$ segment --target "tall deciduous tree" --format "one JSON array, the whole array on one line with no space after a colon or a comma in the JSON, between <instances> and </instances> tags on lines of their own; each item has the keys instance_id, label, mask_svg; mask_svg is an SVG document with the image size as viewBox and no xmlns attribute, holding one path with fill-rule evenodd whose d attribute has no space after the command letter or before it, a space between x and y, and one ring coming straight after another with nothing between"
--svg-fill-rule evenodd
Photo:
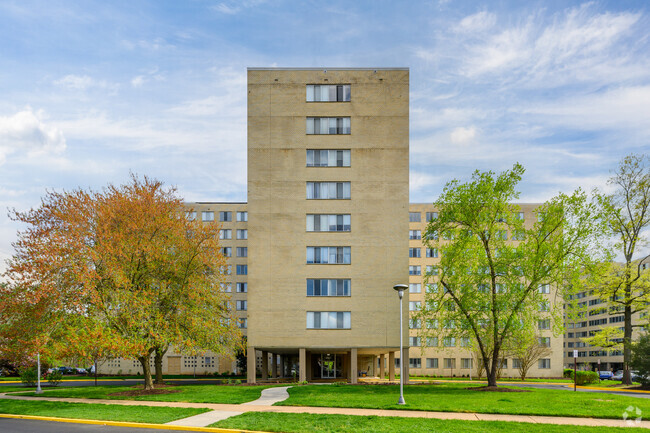
<instances>
[{"instance_id":1,"label":"tall deciduous tree","mask_svg":"<svg viewBox=\"0 0 650 433\"><path fill-rule=\"evenodd\" d=\"M552 329L557 333L562 327L561 301L544 293L540 286L561 287L578 272L582 263L590 257L590 243L599 230L594 218L596 207L589 203L585 194L579 190L571 195L561 194L536 208L536 221L523 220L518 205L512 204L520 196L516 188L525 170L517 163L512 169L497 175L491 172L474 172L471 182L450 181L434 205L438 211L438 217L428 223L425 240L427 247L437 249L440 255L439 265L427 270L428 283L425 306L420 312L424 336L438 336L444 345L452 338L470 338L479 353L486 372L489 387L495 387L500 360L503 356L503 349L511 345L515 337L539 333L538 329Z\"/></svg>"},{"instance_id":2,"label":"tall deciduous tree","mask_svg":"<svg viewBox=\"0 0 650 433\"><path fill-rule=\"evenodd\" d=\"M84 334L93 339L108 339L107 350L119 348L120 355L138 358L142 366L147 390L153 387L150 366L150 355L157 349L172 344L184 353L212 350L218 353L235 351L242 338L229 304L229 296L221 289L222 271L225 263L219 247L218 225L187 220L182 202L173 188L165 189L160 181L132 177L128 184L120 186L110 185L100 192L79 190L62 193L49 192L43 199L40 207L26 212L12 212L12 218L27 225L27 229L19 233L14 255L6 273L15 291L1 298L9 311L29 305L40 306L37 312L44 318L45 311L53 312L45 323L65 336L86 318L93 323L92 332ZM76 341L75 346L90 354L91 342ZM18 294L21 302L5 302L14 294Z\"/></svg>"},{"instance_id":3,"label":"tall deciduous tree","mask_svg":"<svg viewBox=\"0 0 650 433\"><path fill-rule=\"evenodd\" d=\"M650 272L643 272L642 265L650 256L645 253L637 257L639 251L648 246L647 232L650 227L650 158L646 155L629 155L624 158L608 183L614 190L610 193L598 193L597 198L605 210L603 218L615 240L614 251L623 257L622 263L613 262L605 264L598 274L591 276L595 293L612 307L612 312L618 314L623 313L624 319L623 351L624 359L624 370L623 383L628 384L632 383L629 371L632 353L632 328L645 324L633 324L632 315L642 311L647 311L650 300Z\"/></svg>"}]
</instances>

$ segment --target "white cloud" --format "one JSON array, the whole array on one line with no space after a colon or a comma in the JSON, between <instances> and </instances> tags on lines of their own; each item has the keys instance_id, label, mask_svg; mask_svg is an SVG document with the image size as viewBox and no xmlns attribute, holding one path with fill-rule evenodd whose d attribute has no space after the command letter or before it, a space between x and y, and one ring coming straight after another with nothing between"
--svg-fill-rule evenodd
<instances>
[{"instance_id":1,"label":"white cloud","mask_svg":"<svg viewBox=\"0 0 650 433\"><path fill-rule=\"evenodd\" d=\"M450 134L450 139L452 143L459 144L466 144L474 140L476 136L476 128L473 126L469 127L458 127L453 130Z\"/></svg>"},{"instance_id":2,"label":"white cloud","mask_svg":"<svg viewBox=\"0 0 650 433\"><path fill-rule=\"evenodd\" d=\"M619 44L624 38L632 33L631 29L641 18L641 13L621 12L594 13L591 2L579 7L565 11L559 14L546 26L538 24L545 21L539 18L539 13L532 14L523 21L469 46L462 72L469 77L475 77L487 74L514 74L527 81L548 85L548 78L553 77L552 85L558 85L572 79L586 79L590 77L589 68L610 65L626 75L637 75L642 73L636 66L626 70L631 61L621 52ZM474 20L480 25L481 19L475 18ZM503 79L511 79L505 75ZM619 75L616 79L624 78Z\"/></svg>"},{"instance_id":3,"label":"white cloud","mask_svg":"<svg viewBox=\"0 0 650 433\"><path fill-rule=\"evenodd\" d=\"M458 23L455 29L457 32L468 33L482 32L491 28L496 24L496 15L485 11L482 11L464 18Z\"/></svg>"},{"instance_id":4,"label":"white cloud","mask_svg":"<svg viewBox=\"0 0 650 433\"><path fill-rule=\"evenodd\" d=\"M43 113L40 112L34 113L30 107L9 117L4 117L0 116L0 165L4 163L8 155L15 153L26 153L30 156L46 153L60 153L64 151L66 147L66 140L61 130L42 121Z\"/></svg>"},{"instance_id":5,"label":"white cloud","mask_svg":"<svg viewBox=\"0 0 650 433\"><path fill-rule=\"evenodd\" d=\"M410 170L409 177L409 183L410 191L413 192L425 189L431 189L432 186L440 184L441 180L440 176L435 176L419 171L414 170Z\"/></svg>"},{"instance_id":6,"label":"white cloud","mask_svg":"<svg viewBox=\"0 0 650 433\"><path fill-rule=\"evenodd\" d=\"M229 15L234 15L246 9L250 9L262 4L266 2L266 0L229 0L231 1L222 2L217 5L212 7L212 9L218 12Z\"/></svg>"},{"instance_id":7,"label":"white cloud","mask_svg":"<svg viewBox=\"0 0 650 433\"><path fill-rule=\"evenodd\" d=\"M132 87L138 88L142 86L143 85L145 81L145 77L142 75L138 75L131 80L131 83Z\"/></svg>"}]
</instances>

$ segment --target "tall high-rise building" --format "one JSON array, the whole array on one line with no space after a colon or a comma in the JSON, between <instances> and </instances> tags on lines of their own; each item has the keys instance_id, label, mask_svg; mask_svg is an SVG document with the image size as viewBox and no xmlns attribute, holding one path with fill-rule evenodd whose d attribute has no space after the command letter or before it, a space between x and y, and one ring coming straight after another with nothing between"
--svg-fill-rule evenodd
<instances>
[{"instance_id":1,"label":"tall high-rise building","mask_svg":"<svg viewBox=\"0 0 650 433\"><path fill-rule=\"evenodd\" d=\"M297 368L301 380L341 377L355 382L359 371L374 363L378 355L392 355L399 350L399 303L393 285L408 281L408 241L403 234L408 230L409 162L409 69L251 68L248 72L248 208L249 214L248 323L249 381L254 381L254 351L262 351L263 377L268 370L266 353L273 354L271 370ZM404 326L404 337L407 342L408 327ZM405 303L404 320L408 317Z\"/></svg>"}]
</instances>

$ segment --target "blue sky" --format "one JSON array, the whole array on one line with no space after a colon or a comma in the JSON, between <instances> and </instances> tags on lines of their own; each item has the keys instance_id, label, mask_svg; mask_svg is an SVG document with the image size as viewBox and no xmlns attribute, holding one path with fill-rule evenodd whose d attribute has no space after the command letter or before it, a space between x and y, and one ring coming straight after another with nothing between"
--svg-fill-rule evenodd
<instances>
[{"instance_id":1,"label":"blue sky","mask_svg":"<svg viewBox=\"0 0 650 433\"><path fill-rule=\"evenodd\" d=\"M33 208L47 189L99 188L110 182L123 183L131 172L153 176L177 187L187 201L246 200L246 66L326 67L409 66L411 86L411 202L432 202L450 178L467 178L474 169L501 171L520 161L528 170L521 186L523 201L543 201L561 191L601 186L623 155L650 150L650 10L646 1L491 1L261 1L58 1L0 0L0 208ZM9 257L17 226L0 212L0 260Z\"/></svg>"}]
</instances>

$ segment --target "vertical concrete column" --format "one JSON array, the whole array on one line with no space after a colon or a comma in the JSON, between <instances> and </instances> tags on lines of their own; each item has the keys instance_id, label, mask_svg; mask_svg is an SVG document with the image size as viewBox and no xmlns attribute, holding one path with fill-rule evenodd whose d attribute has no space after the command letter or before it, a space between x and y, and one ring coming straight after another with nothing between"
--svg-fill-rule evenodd
<instances>
[{"instance_id":1,"label":"vertical concrete column","mask_svg":"<svg viewBox=\"0 0 650 433\"><path fill-rule=\"evenodd\" d=\"M306 349L304 348L300 348L299 351L299 381L302 382L307 380L306 377L306 369L307 365Z\"/></svg>"},{"instance_id":2,"label":"vertical concrete column","mask_svg":"<svg viewBox=\"0 0 650 433\"><path fill-rule=\"evenodd\" d=\"M350 383L355 385L358 381L358 365L357 348L351 348L350 355Z\"/></svg>"},{"instance_id":3,"label":"vertical concrete column","mask_svg":"<svg viewBox=\"0 0 650 433\"><path fill-rule=\"evenodd\" d=\"M405 384L409 383L409 348L403 348L403 351L401 355L401 360L399 361L404 363L403 366L404 382Z\"/></svg>"},{"instance_id":4,"label":"vertical concrete column","mask_svg":"<svg viewBox=\"0 0 650 433\"><path fill-rule=\"evenodd\" d=\"M268 352L266 351L262 351L262 380L267 380L268 378Z\"/></svg>"},{"instance_id":5,"label":"vertical concrete column","mask_svg":"<svg viewBox=\"0 0 650 433\"><path fill-rule=\"evenodd\" d=\"M277 355L273 353L271 355L271 377L273 378L277 378Z\"/></svg>"},{"instance_id":6,"label":"vertical concrete column","mask_svg":"<svg viewBox=\"0 0 650 433\"><path fill-rule=\"evenodd\" d=\"M395 352L391 351L389 354L389 381L394 381L395 379Z\"/></svg>"},{"instance_id":7,"label":"vertical concrete column","mask_svg":"<svg viewBox=\"0 0 650 433\"><path fill-rule=\"evenodd\" d=\"M382 379L383 380L385 376L385 356L384 354L380 354L379 358L380 366L380 373L379 371L380 379Z\"/></svg>"},{"instance_id":8,"label":"vertical concrete column","mask_svg":"<svg viewBox=\"0 0 650 433\"><path fill-rule=\"evenodd\" d=\"M280 355L280 368L279 375L277 375L281 378L285 377L285 363L286 359L285 355Z\"/></svg>"},{"instance_id":9,"label":"vertical concrete column","mask_svg":"<svg viewBox=\"0 0 650 433\"><path fill-rule=\"evenodd\" d=\"M254 347L249 346L247 349L247 383L256 383L256 351Z\"/></svg>"}]
</instances>

